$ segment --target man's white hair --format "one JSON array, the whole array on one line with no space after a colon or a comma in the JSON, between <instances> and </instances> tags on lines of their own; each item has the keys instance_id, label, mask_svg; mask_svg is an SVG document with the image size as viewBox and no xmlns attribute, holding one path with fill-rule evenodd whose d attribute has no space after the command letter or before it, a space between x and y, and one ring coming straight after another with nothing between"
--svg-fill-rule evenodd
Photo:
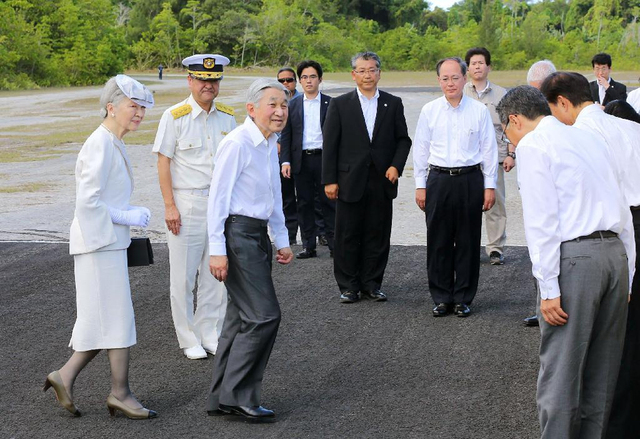
<instances>
[{"instance_id":1,"label":"man's white hair","mask_svg":"<svg viewBox=\"0 0 640 439\"><path fill-rule=\"evenodd\" d=\"M548 76L557 71L553 63L549 60L545 59L537 62L532 65L529 70L527 76L527 80L528 84L537 81L543 81Z\"/></svg>"},{"instance_id":2,"label":"man's white hair","mask_svg":"<svg viewBox=\"0 0 640 439\"><path fill-rule=\"evenodd\" d=\"M280 83L277 80L265 78L259 78L252 83L249 87L247 91L246 103L249 104L249 103L257 106L264 93L265 90L269 88L274 88L283 91L288 101L288 94L286 88Z\"/></svg>"}]
</instances>

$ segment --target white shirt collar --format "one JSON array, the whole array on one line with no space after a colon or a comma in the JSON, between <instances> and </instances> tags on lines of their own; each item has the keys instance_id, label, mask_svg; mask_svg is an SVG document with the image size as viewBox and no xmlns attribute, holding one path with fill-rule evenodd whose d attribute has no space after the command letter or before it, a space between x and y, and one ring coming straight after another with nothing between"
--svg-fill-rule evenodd
<instances>
[{"instance_id":1,"label":"white shirt collar","mask_svg":"<svg viewBox=\"0 0 640 439\"><path fill-rule=\"evenodd\" d=\"M469 98L463 94L459 104L457 107L453 107L446 98L447 97L443 96L443 108L448 111L452 110L453 111L458 110L462 110L465 104L465 103Z\"/></svg>"},{"instance_id":2,"label":"white shirt collar","mask_svg":"<svg viewBox=\"0 0 640 439\"><path fill-rule=\"evenodd\" d=\"M316 101L320 102L321 100L321 94L319 91L315 97L311 99L307 98L307 95L305 94L303 94L303 100L306 101Z\"/></svg>"},{"instance_id":3,"label":"white shirt collar","mask_svg":"<svg viewBox=\"0 0 640 439\"><path fill-rule=\"evenodd\" d=\"M379 90L380 89L376 88L376 92L372 98L370 99L363 95L359 88L356 87L356 90L360 99L360 100L365 99L368 101L379 98Z\"/></svg>"},{"instance_id":4,"label":"white shirt collar","mask_svg":"<svg viewBox=\"0 0 640 439\"><path fill-rule=\"evenodd\" d=\"M251 138L254 147L257 147L264 142L266 142L272 137L276 135L273 132L267 140L262 133L253 120L248 116L245 120L245 125L247 125L247 130Z\"/></svg>"},{"instance_id":5,"label":"white shirt collar","mask_svg":"<svg viewBox=\"0 0 640 439\"><path fill-rule=\"evenodd\" d=\"M587 118L592 114L596 112L603 111L600 106L599 104L592 104L582 109L576 118L576 122L577 122L582 119Z\"/></svg>"},{"instance_id":6,"label":"white shirt collar","mask_svg":"<svg viewBox=\"0 0 640 439\"><path fill-rule=\"evenodd\" d=\"M191 105L192 109L191 114L193 119L194 119L200 115L200 113L206 112L205 111L197 102L194 98L193 95L190 95L187 101L188 104ZM216 111L215 102L216 101L212 102L211 108L208 114L210 114L215 111Z\"/></svg>"}]
</instances>

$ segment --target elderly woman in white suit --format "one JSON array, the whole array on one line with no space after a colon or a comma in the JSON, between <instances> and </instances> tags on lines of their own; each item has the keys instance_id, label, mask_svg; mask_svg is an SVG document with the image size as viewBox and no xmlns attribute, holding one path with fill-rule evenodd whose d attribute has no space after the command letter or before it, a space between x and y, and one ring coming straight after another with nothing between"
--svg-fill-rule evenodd
<instances>
[{"instance_id":1,"label":"elderly woman in white suit","mask_svg":"<svg viewBox=\"0 0 640 439\"><path fill-rule=\"evenodd\" d=\"M132 419L146 419L156 417L156 413L143 407L131 392L128 379L129 365L129 348L136 343L135 323L128 275L127 250L130 244L129 226L147 227L151 215L147 208L128 205L133 186L132 170L122 138L128 132L137 130L145 114L145 110L152 107L154 102L152 94L144 85L126 75L119 75L107 81L100 99L103 122L85 142L78 156L76 167L76 209L70 232L70 252L74 257L77 309L77 316L69 346L75 351L63 367L47 375L44 390L53 387L60 404L76 416L81 416L72 399L74 381L82 369L103 349L107 350L111 371L111 392L107 399L107 405L112 417L117 410Z\"/></svg>"}]
</instances>

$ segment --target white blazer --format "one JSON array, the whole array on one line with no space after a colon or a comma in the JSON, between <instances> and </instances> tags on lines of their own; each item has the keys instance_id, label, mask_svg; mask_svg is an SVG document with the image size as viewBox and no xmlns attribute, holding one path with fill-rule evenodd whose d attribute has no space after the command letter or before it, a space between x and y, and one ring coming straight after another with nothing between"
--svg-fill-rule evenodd
<instances>
[{"instance_id":1,"label":"white blazer","mask_svg":"<svg viewBox=\"0 0 640 439\"><path fill-rule=\"evenodd\" d=\"M87 139L78 155L75 172L76 180L76 208L70 230L70 254L74 255L98 251L127 249L130 244L129 226L113 224L108 207L127 211L133 188L133 179L131 167L126 151L124 143L101 125Z\"/></svg>"}]
</instances>

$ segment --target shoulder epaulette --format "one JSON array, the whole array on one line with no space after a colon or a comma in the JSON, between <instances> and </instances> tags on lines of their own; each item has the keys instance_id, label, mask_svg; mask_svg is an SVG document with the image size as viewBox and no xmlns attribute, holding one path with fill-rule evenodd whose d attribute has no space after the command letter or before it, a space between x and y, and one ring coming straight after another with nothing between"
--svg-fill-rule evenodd
<instances>
[{"instance_id":1,"label":"shoulder epaulette","mask_svg":"<svg viewBox=\"0 0 640 439\"><path fill-rule=\"evenodd\" d=\"M232 107L218 102L214 102L217 110L232 116L234 116L235 113L233 107Z\"/></svg>"},{"instance_id":2,"label":"shoulder epaulette","mask_svg":"<svg viewBox=\"0 0 640 439\"><path fill-rule=\"evenodd\" d=\"M192 107L188 104L184 104L184 105L178 107L172 110L171 111L171 115L172 113L174 119L177 119L184 116L188 114L192 111Z\"/></svg>"}]
</instances>

